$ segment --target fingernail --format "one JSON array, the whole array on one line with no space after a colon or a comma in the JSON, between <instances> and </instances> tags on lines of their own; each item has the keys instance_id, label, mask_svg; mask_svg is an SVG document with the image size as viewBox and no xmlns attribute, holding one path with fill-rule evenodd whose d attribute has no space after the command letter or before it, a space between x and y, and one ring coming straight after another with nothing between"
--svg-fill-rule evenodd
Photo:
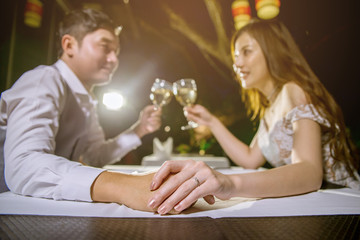
<instances>
[{"instance_id":1,"label":"fingernail","mask_svg":"<svg viewBox=\"0 0 360 240\"><path fill-rule=\"evenodd\" d=\"M155 182L152 182L150 186L150 190L154 190L155 186Z\"/></svg>"},{"instance_id":2,"label":"fingernail","mask_svg":"<svg viewBox=\"0 0 360 240\"><path fill-rule=\"evenodd\" d=\"M165 206L161 206L158 210L158 213L161 214L165 214L166 213L166 209Z\"/></svg>"},{"instance_id":3,"label":"fingernail","mask_svg":"<svg viewBox=\"0 0 360 240\"><path fill-rule=\"evenodd\" d=\"M154 208L155 204L155 200L153 199L149 202L148 206L152 208Z\"/></svg>"},{"instance_id":4,"label":"fingernail","mask_svg":"<svg viewBox=\"0 0 360 240\"><path fill-rule=\"evenodd\" d=\"M181 211L181 204L179 204L175 206L174 209L179 212Z\"/></svg>"}]
</instances>

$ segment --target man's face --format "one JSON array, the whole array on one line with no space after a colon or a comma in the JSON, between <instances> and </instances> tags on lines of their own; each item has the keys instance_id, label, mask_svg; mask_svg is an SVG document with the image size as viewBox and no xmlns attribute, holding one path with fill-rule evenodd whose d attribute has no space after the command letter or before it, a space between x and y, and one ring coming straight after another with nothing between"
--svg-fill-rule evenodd
<instances>
[{"instance_id":1,"label":"man's face","mask_svg":"<svg viewBox=\"0 0 360 240\"><path fill-rule=\"evenodd\" d=\"M70 67L84 85L86 89L90 90L93 85L100 85L109 82L118 65L119 41L117 37L111 32L105 29L99 29L95 31L87 34L83 39L81 45L77 42L74 48L72 62Z\"/></svg>"}]
</instances>

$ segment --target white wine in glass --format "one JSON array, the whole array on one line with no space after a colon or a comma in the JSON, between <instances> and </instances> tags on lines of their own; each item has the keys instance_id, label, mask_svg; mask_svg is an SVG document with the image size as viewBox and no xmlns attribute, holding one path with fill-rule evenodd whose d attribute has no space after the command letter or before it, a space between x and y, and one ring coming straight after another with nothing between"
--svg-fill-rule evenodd
<instances>
[{"instance_id":1,"label":"white wine in glass","mask_svg":"<svg viewBox=\"0 0 360 240\"><path fill-rule=\"evenodd\" d=\"M160 108L163 106L167 105L171 100L173 94L172 89L172 84L168 82L165 80L157 78L153 84L151 88L150 99L155 106L155 108Z\"/></svg>"},{"instance_id":2,"label":"white wine in glass","mask_svg":"<svg viewBox=\"0 0 360 240\"><path fill-rule=\"evenodd\" d=\"M195 80L193 79L185 78L187 79L181 79L173 83L173 91L177 101L183 106L190 106L194 104L196 100L197 96L197 88ZM198 124L192 121L188 121L188 125L184 126L181 127L182 130L187 130L193 128L197 128ZM187 114L184 110L184 112L185 118Z\"/></svg>"}]
</instances>

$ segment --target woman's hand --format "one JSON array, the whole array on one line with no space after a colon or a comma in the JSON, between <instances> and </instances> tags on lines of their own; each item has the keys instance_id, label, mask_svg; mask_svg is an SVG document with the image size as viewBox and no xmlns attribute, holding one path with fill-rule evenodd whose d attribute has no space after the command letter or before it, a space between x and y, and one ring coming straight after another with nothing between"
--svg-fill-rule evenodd
<instances>
[{"instance_id":1,"label":"woman's hand","mask_svg":"<svg viewBox=\"0 0 360 240\"><path fill-rule=\"evenodd\" d=\"M214 197L224 200L230 199L234 188L234 185L229 176L224 175L212 169L202 161L184 160L186 161L166 161L154 176L150 189L154 190L158 189L150 200L148 206L153 209L157 209L157 212L164 215L173 209L178 212L181 212L189 207L200 198L203 197L208 204L213 204L215 202ZM166 178L171 174L175 174L169 179ZM167 179L166 182L163 181Z\"/></svg>"},{"instance_id":2,"label":"woman's hand","mask_svg":"<svg viewBox=\"0 0 360 240\"><path fill-rule=\"evenodd\" d=\"M199 125L203 125L208 127L212 127L211 126L215 118L206 108L201 105L197 104L193 106L190 106L184 108L184 109L186 113L187 119L195 122L199 124Z\"/></svg>"}]
</instances>

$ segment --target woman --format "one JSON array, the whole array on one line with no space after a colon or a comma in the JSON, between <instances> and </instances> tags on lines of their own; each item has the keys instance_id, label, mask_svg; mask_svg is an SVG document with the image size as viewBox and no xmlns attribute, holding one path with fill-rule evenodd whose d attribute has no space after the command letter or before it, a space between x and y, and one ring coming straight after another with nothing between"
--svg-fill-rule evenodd
<instances>
[{"instance_id":1,"label":"woman","mask_svg":"<svg viewBox=\"0 0 360 240\"><path fill-rule=\"evenodd\" d=\"M225 200L235 196L252 197L277 197L301 194L317 190L322 186L322 180L360 190L359 176L357 172L358 166L358 157L355 152L355 148L346 134L345 126L341 110L333 98L315 75L301 53L286 27L278 21L263 21L255 20L236 32L231 43L235 73L242 87L243 99L253 120L259 116L260 124L252 143L248 146L233 136L219 120L201 105L187 108L188 119L209 127L228 156L237 164L245 168L257 169L267 161L276 167L266 171L233 175L224 175L210 168L203 163L191 161L174 161L166 162L154 177L151 190L159 189L149 201L149 205L163 215L172 209L181 212L202 196L210 204L214 202L214 197ZM176 174L172 178L162 184L169 174Z\"/></svg>"}]
</instances>

